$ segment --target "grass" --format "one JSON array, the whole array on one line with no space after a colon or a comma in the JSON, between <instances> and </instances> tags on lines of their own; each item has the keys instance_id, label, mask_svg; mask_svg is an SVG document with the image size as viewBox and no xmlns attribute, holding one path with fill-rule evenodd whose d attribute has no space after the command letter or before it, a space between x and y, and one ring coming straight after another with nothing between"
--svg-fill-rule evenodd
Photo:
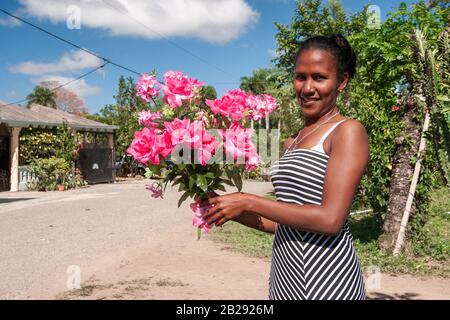
<instances>
[{"instance_id":1,"label":"grass","mask_svg":"<svg viewBox=\"0 0 450 320\"><path fill-rule=\"evenodd\" d=\"M411 241L411 250L416 254L422 256L429 256L439 260L447 260L450 252L450 191L447 187L437 190L431 194L431 202L428 215L429 214L427 222L421 230L420 234L414 235Z\"/></svg>"},{"instance_id":2,"label":"grass","mask_svg":"<svg viewBox=\"0 0 450 320\"><path fill-rule=\"evenodd\" d=\"M181 281L177 280L176 281L169 279L171 278L165 278L167 279L162 279L156 282L156 285L160 287L172 287L183 286L187 286L187 284L186 284Z\"/></svg>"},{"instance_id":3,"label":"grass","mask_svg":"<svg viewBox=\"0 0 450 320\"><path fill-rule=\"evenodd\" d=\"M226 248L235 251L240 252L248 256L258 258L265 258L267 259L271 257L271 252L273 239L273 235L261 232L257 230L249 228L235 222L229 222L221 228L213 229L215 231L211 233L211 239L224 243Z\"/></svg>"},{"instance_id":4,"label":"grass","mask_svg":"<svg viewBox=\"0 0 450 320\"><path fill-rule=\"evenodd\" d=\"M381 272L393 274L432 275L450 277L450 234L450 192L448 188L433 191L429 218L420 237L410 239L406 252L396 257L378 250L377 241L381 228L381 217L373 214L360 214L349 216L349 227L353 237L354 246L361 264L365 268L374 267L379 268ZM254 230L233 222L229 222L221 228L216 229L211 235L212 239L222 243L229 249L257 258L270 259L273 240L273 235ZM268 194L268 199L274 196Z\"/></svg>"}]
</instances>

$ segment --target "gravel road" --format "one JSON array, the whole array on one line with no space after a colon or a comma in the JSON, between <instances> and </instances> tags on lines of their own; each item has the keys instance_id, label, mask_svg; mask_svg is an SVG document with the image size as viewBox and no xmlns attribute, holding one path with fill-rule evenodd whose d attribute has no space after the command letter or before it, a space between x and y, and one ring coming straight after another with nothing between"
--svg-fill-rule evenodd
<instances>
[{"instance_id":1,"label":"gravel road","mask_svg":"<svg viewBox=\"0 0 450 320\"><path fill-rule=\"evenodd\" d=\"M144 186L149 180L137 180L111 184L101 184L63 192L40 192L0 193L0 299L233 299L237 300L254 299L267 299L267 281L271 261L246 257L210 240L207 235L197 242L195 228L191 227L192 215L188 200L178 209L177 204L180 194L168 187L163 200L151 198ZM378 287L367 290L371 299L450 299L450 279L430 277L424 279L408 276L392 276L381 273ZM244 191L262 195L271 190L271 183L244 181ZM81 290L71 290L77 279L81 280Z\"/></svg>"},{"instance_id":2,"label":"gravel road","mask_svg":"<svg viewBox=\"0 0 450 320\"><path fill-rule=\"evenodd\" d=\"M78 266L82 270L88 269L100 259L104 259L117 253L137 249L145 244L155 243L181 229L188 233L192 232L192 214L187 201L178 210L177 205L180 194L168 187L164 196L164 200L151 198L145 187L148 180L141 180L121 183L92 185L86 188L61 192L27 192L13 193L5 192L0 194L0 241L1 245L0 260L0 299L52 298L56 293L67 290L67 280ZM262 194L270 189L270 183L245 182L244 191Z\"/></svg>"}]
</instances>

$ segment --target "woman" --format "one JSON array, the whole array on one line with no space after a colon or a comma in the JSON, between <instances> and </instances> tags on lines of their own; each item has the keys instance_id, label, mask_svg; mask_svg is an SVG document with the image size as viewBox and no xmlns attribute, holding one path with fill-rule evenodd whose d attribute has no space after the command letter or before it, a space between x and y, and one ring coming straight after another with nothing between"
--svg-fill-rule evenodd
<instances>
[{"instance_id":1,"label":"woman","mask_svg":"<svg viewBox=\"0 0 450 320\"><path fill-rule=\"evenodd\" d=\"M352 244L352 237L348 229L347 218L356 191L368 161L369 153L367 134L362 124L356 120L348 119L339 114L336 102L338 96L346 87L356 70L356 56L346 39L341 34L328 37L318 36L308 39L301 44L297 54L293 85L301 109L305 119L305 125L296 138L289 138L284 144L285 153L273 166L271 176L277 200L273 201L253 194L234 193L209 199L209 203L213 205L205 218L208 223L220 226L231 219L250 227L275 234L271 270L269 280L269 299L365 299L365 289L361 269Z\"/></svg>"}]
</instances>

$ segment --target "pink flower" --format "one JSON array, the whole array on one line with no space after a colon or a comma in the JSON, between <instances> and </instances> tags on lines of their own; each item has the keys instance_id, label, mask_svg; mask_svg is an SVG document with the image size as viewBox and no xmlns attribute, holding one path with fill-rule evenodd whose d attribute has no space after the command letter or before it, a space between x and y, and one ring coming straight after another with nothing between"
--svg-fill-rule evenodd
<instances>
[{"instance_id":1,"label":"pink flower","mask_svg":"<svg viewBox=\"0 0 450 320\"><path fill-rule=\"evenodd\" d=\"M159 197L163 199L163 192L162 187L161 185L157 183L153 183L152 185L146 184L146 189L150 191L152 193L151 196L155 198L159 198Z\"/></svg>"},{"instance_id":2,"label":"pink flower","mask_svg":"<svg viewBox=\"0 0 450 320\"><path fill-rule=\"evenodd\" d=\"M214 114L220 114L224 116L229 117L234 121L238 121L246 117L249 112L250 107L247 93L240 89L230 91L220 99L212 100L205 99L205 102L211 109Z\"/></svg>"},{"instance_id":3,"label":"pink flower","mask_svg":"<svg viewBox=\"0 0 450 320\"><path fill-rule=\"evenodd\" d=\"M138 120L139 124L147 127L154 128L158 127L159 123L153 121L156 119L160 119L163 117L161 113L158 112L154 113L147 111L144 110L139 113L139 118Z\"/></svg>"},{"instance_id":4,"label":"pink flower","mask_svg":"<svg viewBox=\"0 0 450 320\"><path fill-rule=\"evenodd\" d=\"M394 106L390 109L393 111L399 111L400 109L400 107L398 106Z\"/></svg>"},{"instance_id":5,"label":"pink flower","mask_svg":"<svg viewBox=\"0 0 450 320\"><path fill-rule=\"evenodd\" d=\"M130 146L127 150L127 153L133 156L137 160L145 165L149 163L157 165L160 164L160 155L165 156L172 151L171 141L168 141L164 135L158 135L156 130L152 128L145 128L141 131L135 132L135 136Z\"/></svg>"},{"instance_id":6,"label":"pink flower","mask_svg":"<svg viewBox=\"0 0 450 320\"><path fill-rule=\"evenodd\" d=\"M161 154L163 158L165 158L170 154L171 154L174 148L174 144L172 142L172 136L166 131L165 130L161 136L159 136L159 140L160 154Z\"/></svg>"},{"instance_id":7,"label":"pink flower","mask_svg":"<svg viewBox=\"0 0 450 320\"><path fill-rule=\"evenodd\" d=\"M192 122L188 119L180 120L181 119L176 119L171 122L164 122L165 130L165 134L169 137L170 135L170 140L173 146L183 143L191 150L196 150L198 163L205 165L211 159L219 144L215 137L207 133L204 122L199 120L196 120Z\"/></svg>"},{"instance_id":8,"label":"pink flower","mask_svg":"<svg viewBox=\"0 0 450 320\"><path fill-rule=\"evenodd\" d=\"M251 154L246 162L245 167L246 170L249 171L253 171L260 165L261 161L261 159L259 155L255 152Z\"/></svg>"},{"instance_id":9,"label":"pink flower","mask_svg":"<svg viewBox=\"0 0 450 320\"><path fill-rule=\"evenodd\" d=\"M204 122L196 120L192 123L190 133L191 137L190 144L191 149L197 150L197 159L204 167L213 156L218 147L219 143L214 136L207 133Z\"/></svg>"},{"instance_id":10,"label":"pink flower","mask_svg":"<svg viewBox=\"0 0 450 320\"><path fill-rule=\"evenodd\" d=\"M156 78L157 77L146 74L142 74L135 87L137 92L137 96L141 97L144 101L148 102L150 101L152 97L156 97L159 93L159 89L156 87L160 85L160 84L156 79Z\"/></svg>"},{"instance_id":11,"label":"pink flower","mask_svg":"<svg viewBox=\"0 0 450 320\"><path fill-rule=\"evenodd\" d=\"M211 228L211 226L206 223L207 222L203 220L203 218L207 211L209 209L213 206L212 205L204 206L200 206L200 202L196 200L196 202L190 204L190 206L194 214L193 222L192 223L194 227L200 228L205 232L209 232Z\"/></svg>"},{"instance_id":12,"label":"pink flower","mask_svg":"<svg viewBox=\"0 0 450 320\"><path fill-rule=\"evenodd\" d=\"M188 119L181 120L177 118L173 120L173 121L164 123L165 131L170 135L171 139L173 145L176 145L187 140L190 140L190 120Z\"/></svg>"},{"instance_id":13,"label":"pink flower","mask_svg":"<svg viewBox=\"0 0 450 320\"><path fill-rule=\"evenodd\" d=\"M164 79L165 85L162 86L163 89L165 102L169 104L172 108L181 107L183 100L189 101L195 94L197 88L202 86L205 84L199 82L195 79L189 78L181 72L177 71L169 71L164 74Z\"/></svg>"},{"instance_id":14,"label":"pink flower","mask_svg":"<svg viewBox=\"0 0 450 320\"><path fill-rule=\"evenodd\" d=\"M256 153L256 148L251 140L252 133L252 129L243 128L236 122L230 126L228 130L222 132L224 139L224 147L226 153L232 155L234 160L240 159L240 161L244 160L247 161L250 157L252 155ZM253 158L252 161L256 161Z\"/></svg>"},{"instance_id":15,"label":"pink flower","mask_svg":"<svg viewBox=\"0 0 450 320\"><path fill-rule=\"evenodd\" d=\"M260 120L264 118L268 115L272 113L277 107L277 100L270 95L266 94L255 96L248 96L248 103L251 109L251 115L254 120Z\"/></svg>"}]
</instances>

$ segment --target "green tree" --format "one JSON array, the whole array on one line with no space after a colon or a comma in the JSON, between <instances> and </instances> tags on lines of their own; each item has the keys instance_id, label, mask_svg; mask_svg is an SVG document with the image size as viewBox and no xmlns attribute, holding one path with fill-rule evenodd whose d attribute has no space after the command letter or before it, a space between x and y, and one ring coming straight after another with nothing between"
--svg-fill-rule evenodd
<instances>
[{"instance_id":1,"label":"green tree","mask_svg":"<svg viewBox=\"0 0 450 320\"><path fill-rule=\"evenodd\" d=\"M278 23L274 23L278 31L275 37L278 44L278 56L274 60L277 66L285 71L285 77L281 79L284 83L292 81L292 74L294 66L294 58L298 48L298 44L303 40L314 35L329 35L339 33L348 36L353 33L360 32L366 28L367 14L365 10L347 17L343 7L338 0L328 1L328 5L324 5L322 0L297 0L295 13L290 24L286 25Z\"/></svg>"},{"instance_id":2,"label":"green tree","mask_svg":"<svg viewBox=\"0 0 450 320\"><path fill-rule=\"evenodd\" d=\"M56 99L56 95L54 92L47 88L45 88L41 86L36 86L33 90L33 92L28 95L27 98L28 102L27 103L28 108L33 103L57 109Z\"/></svg>"},{"instance_id":3,"label":"green tree","mask_svg":"<svg viewBox=\"0 0 450 320\"><path fill-rule=\"evenodd\" d=\"M276 68L262 68L253 71L250 77L245 76L240 78L240 89L248 92L252 94L262 94L266 93L269 94L274 92L277 88L276 77L279 73L280 70Z\"/></svg>"},{"instance_id":4,"label":"green tree","mask_svg":"<svg viewBox=\"0 0 450 320\"><path fill-rule=\"evenodd\" d=\"M141 100L136 94L135 84L133 78L129 77L125 79L122 75L119 79L117 93L114 97L117 103L107 105L100 109L99 113L92 115L88 115L88 118L97 121L112 125L116 125L120 127L116 132L116 153L120 156L124 156L134 137L134 132L140 129L138 122L138 113L144 109L155 108L152 104L151 108ZM132 157L126 157L126 166L127 168L124 173L128 172L133 174L137 165Z\"/></svg>"},{"instance_id":5,"label":"green tree","mask_svg":"<svg viewBox=\"0 0 450 320\"><path fill-rule=\"evenodd\" d=\"M421 1L410 7L402 3L397 10L389 16L379 29L371 29L366 22L368 17L366 8L360 12L350 16L345 16L338 1L333 1L328 7L316 0L297 1L297 9L290 25L277 24L278 32L276 36L279 56L275 61L278 66L285 71L282 82L290 83L298 42L309 36L318 34L325 35L338 32L343 34L347 37L357 53L359 64L357 75L339 101L340 110L344 115L360 120L365 126L368 132L371 149L371 159L356 198L356 203L365 206L370 205L374 211L391 214L394 210L398 218L399 208L404 208L409 187L410 174L414 166L414 158L417 152L424 110L422 92L417 92L417 78L424 77L423 69L419 67L412 53L410 36L411 30L418 29L427 30L427 38L432 48L436 48L437 40L446 23L449 13L445 6L437 5L433 7ZM431 166L436 160L433 155L427 155L416 198L417 216L425 215L427 200L427 193L436 180L436 175ZM393 106L400 106L400 111L394 111ZM393 245L389 243L385 248Z\"/></svg>"},{"instance_id":6,"label":"green tree","mask_svg":"<svg viewBox=\"0 0 450 320\"><path fill-rule=\"evenodd\" d=\"M118 89L117 94L113 96L117 103L107 105L100 110L98 114L87 116L91 119L112 125L120 126L116 133L116 147L117 153L121 155L125 154L126 150L129 146L134 136L134 132L138 129L138 113L142 110L148 108L136 94L135 84L133 78L129 77L125 79L122 75L118 83Z\"/></svg>"},{"instance_id":7,"label":"green tree","mask_svg":"<svg viewBox=\"0 0 450 320\"><path fill-rule=\"evenodd\" d=\"M202 88L202 96L206 99L213 100L217 98L217 93L216 89L212 86L205 86L203 87Z\"/></svg>"}]
</instances>

